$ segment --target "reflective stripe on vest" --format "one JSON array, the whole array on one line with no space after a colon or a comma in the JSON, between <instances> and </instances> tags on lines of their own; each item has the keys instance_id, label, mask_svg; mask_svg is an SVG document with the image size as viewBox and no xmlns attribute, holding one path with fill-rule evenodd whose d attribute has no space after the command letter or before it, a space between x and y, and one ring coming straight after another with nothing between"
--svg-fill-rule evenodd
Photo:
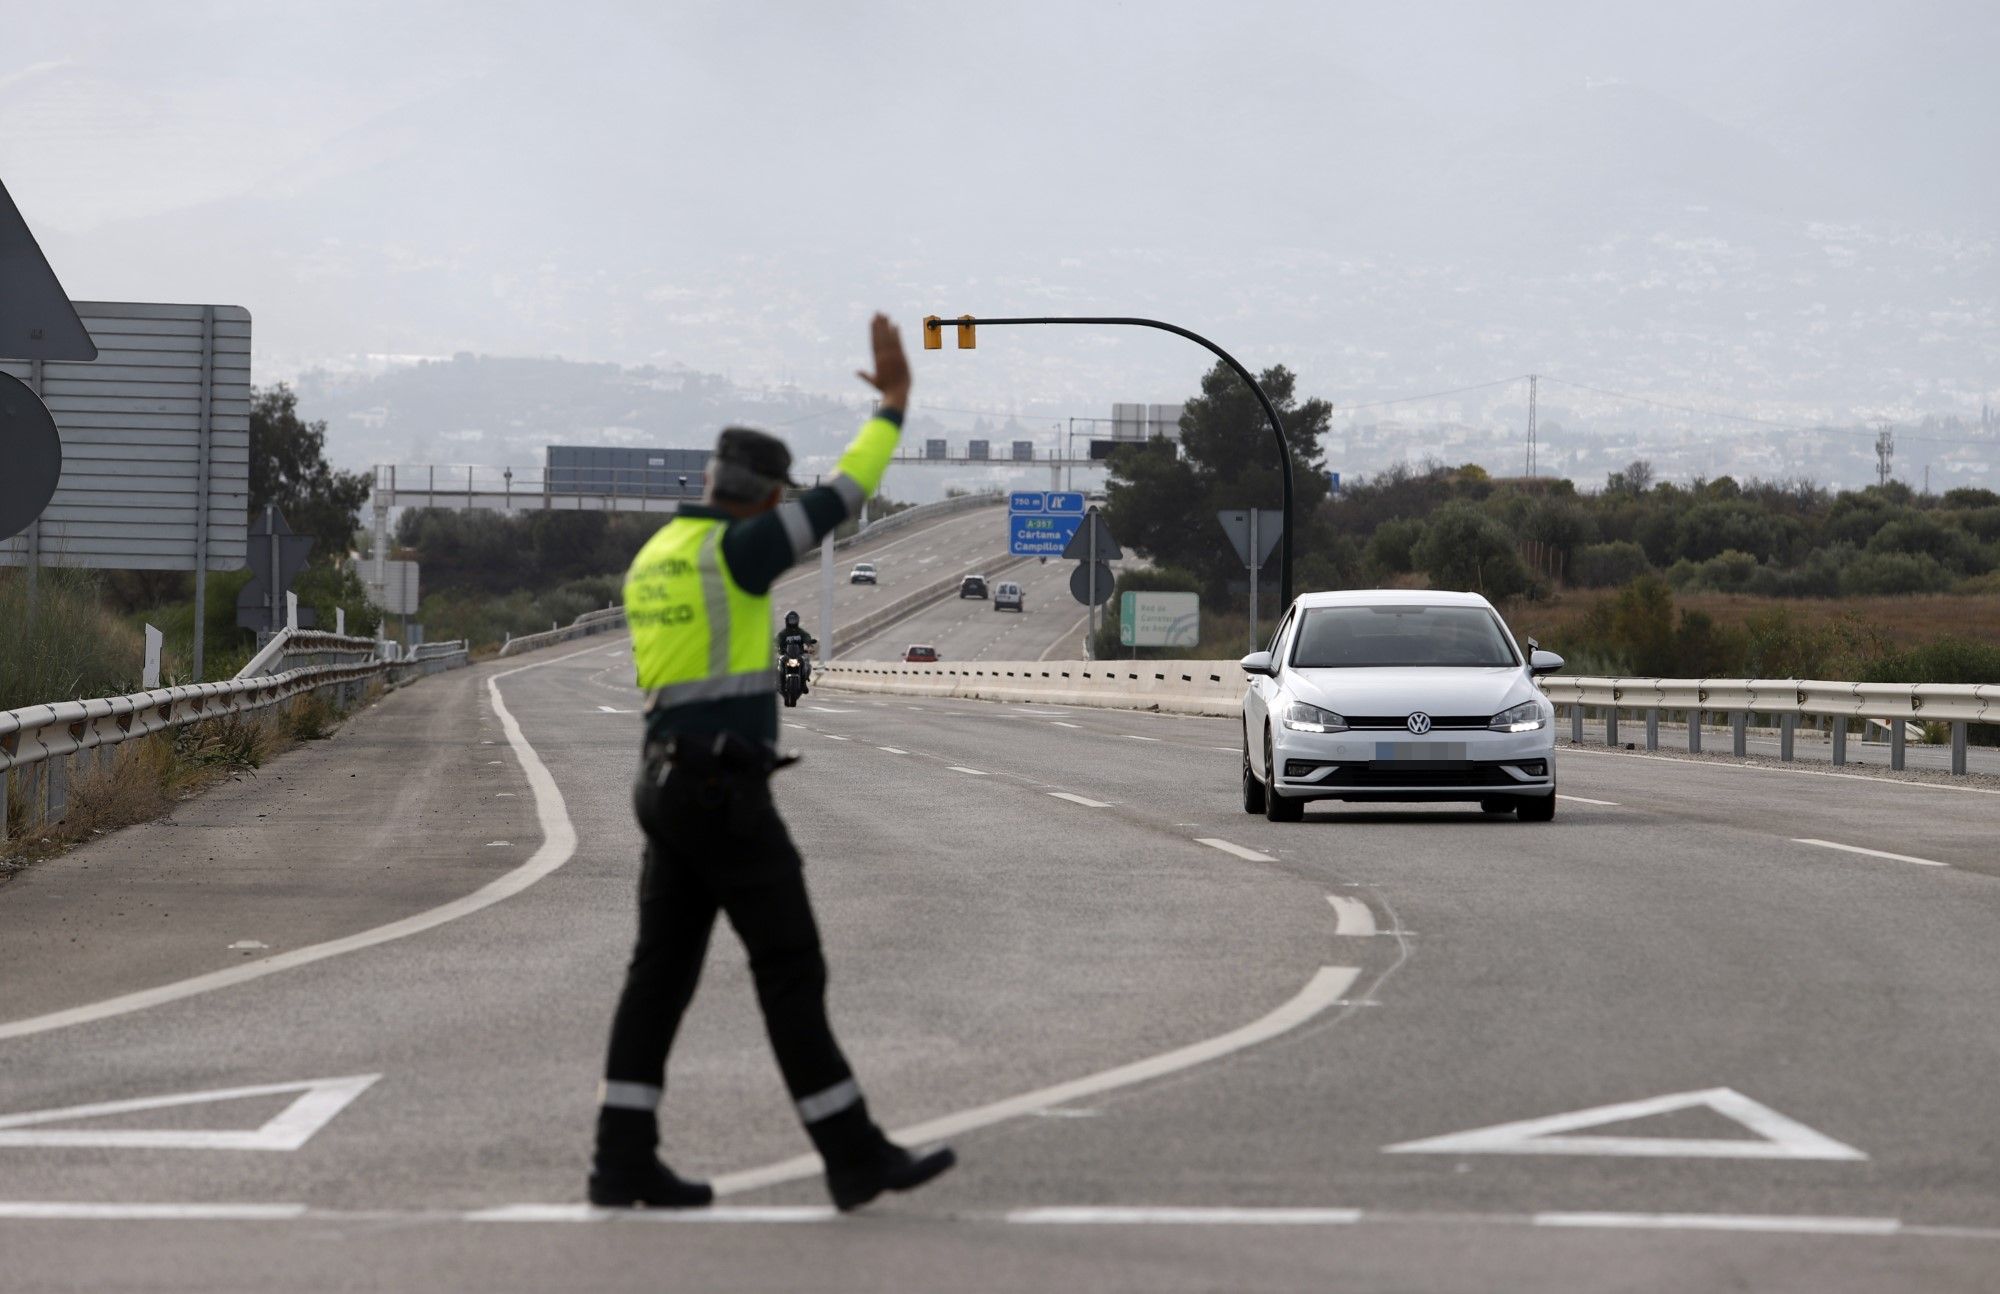
<instances>
[{"instance_id":1,"label":"reflective stripe on vest","mask_svg":"<svg viewBox=\"0 0 2000 1294\"><path fill-rule=\"evenodd\" d=\"M627 575L624 592L639 687L646 691L650 708L774 692L776 686L770 644L770 598L745 592L732 578L721 546L727 523L716 518L678 517L659 530L640 551Z\"/></svg>"}]
</instances>

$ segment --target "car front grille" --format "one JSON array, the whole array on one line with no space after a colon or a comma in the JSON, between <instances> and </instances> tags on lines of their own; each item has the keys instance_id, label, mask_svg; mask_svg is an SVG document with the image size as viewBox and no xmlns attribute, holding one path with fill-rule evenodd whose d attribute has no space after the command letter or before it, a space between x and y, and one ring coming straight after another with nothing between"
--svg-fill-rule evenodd
<instances>
[{"instance_id":1,"label":"car front grille","mask_svg":"<svg viewBox=\"0 0 2000 1294\"><path fill-rule=\"evenodd\" d=\"M1349 730L1381 730L1406 729L1408 715L1393 716L1344 716ZM1484 729L1490 724L1491 716L1431 716L1431 730L1457 730Z\"/></svg>"}]
</instances>

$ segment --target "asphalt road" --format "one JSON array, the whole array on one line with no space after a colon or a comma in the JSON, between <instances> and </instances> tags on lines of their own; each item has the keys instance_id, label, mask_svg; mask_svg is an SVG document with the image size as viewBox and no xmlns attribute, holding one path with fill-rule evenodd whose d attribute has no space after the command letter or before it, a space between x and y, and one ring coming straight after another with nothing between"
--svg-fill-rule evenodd
<instances>
[{"instance_id":1,"label":"asphalt road","mask_svg":"<svg viewBox=\"0 0 2000 1294\"><path fill-rule=\"evenodd\" d=\"M1007 548L1006 511L997 505L886 533L878 538L861 540L834 554L834 604L837 623L851 623L876 606L886 605L922 587L961 573L966 553L977 557L1001 553ZM785 610L798 610L805 624L819 637L820 571L816 555L778 581L773 593L773 618L781 623ZM848 577L855 562L874 561L879 568L878 584L849 584Z\"/></svg>"},{"instance_id":2,"label":"asphalt road","mask_svg":"<svg viewBox=\"0 0 2000 1294\"><path fill-rule=\"evenodd\" d=\"M850 660L899 660L908 644L923 643L936 646L946 661L1077 658L1082 652L1084 609L1069 591L1069 581L1077 563L1051 559L1048 563L1026 562L989 577L989 584L1009 579L1023 585L1023 611L996 611L991 600L948 598L854 645L843 655Z\"/></svg>"},{"instance_id":3,"label":"asphalt road","mask_svg":"<svg viewBox=\"0 0 2000 1294\"><path fill-rule=\"evenodd\" d=\"M779 798L806 853L832 965L834 1015L875 1109L893 1128L949 1129L963 1165L933 1188L846 1219L830 1218L769 1057L738 945L724 933L675 1054L664 1125L675 1165L718 1177L724 1208L696 1219L594 1215L578 1206L604 1031L629 937L637 842L624 789L637 733L622 641L484 665L395 694L329 742L277 762L295 805L237 785L162 824L37 866L0 893L0 1289L1624 1290L1988 1290L2000 1283L2000 1027L1994 1020L1998 797L1981 790L1564 750L1557 821L1533 826L1451 807L1390 811L1317 806L1295 826L1241 814L1233 723L1106 711L817 694L786 717L808 760L781 776ZM280 1119L298 1091L24 1122L36 1110L331 1079L308 1110ZM1388 1149L1603 1106L1596 1126L1518 1129L1439 1148ZM129 942L134 893L175 933ZM58 914L92 937L23 944ZM297 1148L227 1149L228 1132Z\"/></svg>"}]
</instances>

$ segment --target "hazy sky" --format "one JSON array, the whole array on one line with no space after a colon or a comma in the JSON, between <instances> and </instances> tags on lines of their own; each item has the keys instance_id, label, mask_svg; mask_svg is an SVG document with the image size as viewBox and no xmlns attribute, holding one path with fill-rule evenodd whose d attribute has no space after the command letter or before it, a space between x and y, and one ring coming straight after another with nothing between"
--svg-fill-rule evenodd
<instances>
[{"instance_id":1,"label":"hazy sky","mask_svg":"<svg viewBox=\"0 0 2000 1294\"><path fill-rule=\"evenodd\" d=\"M1312 391L1349 402L1538 370L1738 410L1804 418L1965 411L2000 392L2000 4L1790 0L1660 4L898 3L276 3L266 0L70 5L0 0L0 172L77 298L214 300L248 305L256 315L260 380L364 354L508 353L667 364L845 392L867 313L1156 313L1215 333L1254 365L1290 363ZM920 376L934 400L1095 410L1115 399L1177 400L1203 365L1178 342L1044 333L983 339L979 355L932 357Z\"/></svg>"}]
</instances>

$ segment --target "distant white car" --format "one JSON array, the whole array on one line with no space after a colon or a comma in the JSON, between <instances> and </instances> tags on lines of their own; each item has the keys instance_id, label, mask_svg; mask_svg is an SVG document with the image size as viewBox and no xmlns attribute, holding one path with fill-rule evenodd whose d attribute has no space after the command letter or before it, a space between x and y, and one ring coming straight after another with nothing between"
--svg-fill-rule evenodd
<instances>
[{"instance_id":1,"label":"distant white car","mask_svg":"<svg viewBox=\"0 0 2000 1294\"><path fill-rule=\"evenodd\" d=\"M849 576L850 584L867 583L871 585L878 585L878 577L876 565L871 562L858 562L852 569Z\"/></svg>"},{"instance_id":2,"label":"distant white car","mask_svg":"<svg viewBox=\"0 0 2000 1294\"><path fill-rule=\"evenodd\" d=\"M992 587L992 609L998 611L1010 609L1018 613L1024 612L1024 596L1022 588L1018 583L1010 581L1000 581Z\"/></svg>"},{"instance_id":3,"label":"distant white car","mask_svg":"<svg viewBox=\"0 0 2000 1294\"><path fill-rule=\"evenodd\" d=\"M1533 679L1562 668L1562 657L1534 648L1524 657L1493 605L1477 594L1402 590L1350 590L1302 595L1294 602L1274 635L1271 649L1241 659L1249 681L1243 700L1243 808L1276 821L1298 821L1309 800L1386 801L1477 801L1489 814L1517 811L1523 821L1550 821L1555 811L1554 710Z\"/></svg>"}]
</instances>

